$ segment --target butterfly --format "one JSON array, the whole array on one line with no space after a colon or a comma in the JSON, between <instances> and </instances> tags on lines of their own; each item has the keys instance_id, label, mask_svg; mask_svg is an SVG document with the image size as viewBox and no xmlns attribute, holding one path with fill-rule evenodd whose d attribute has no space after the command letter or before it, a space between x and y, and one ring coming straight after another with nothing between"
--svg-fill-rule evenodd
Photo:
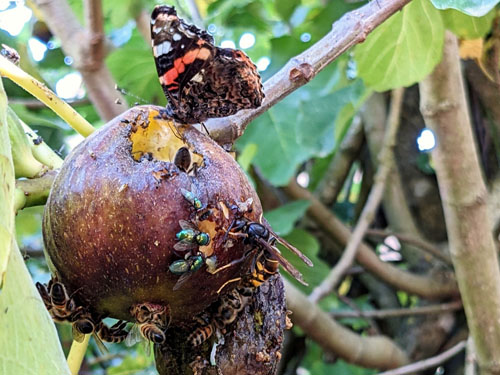
<instances>
[{"instance_id":1,"label":"butterfly","mask_svg":"<svg viewBox=\"0 0 500 375\"><path fill-rule=\"evenodd\" d=\"M264 95L262 83L256 67L247 55L242 51L229 48L216 47L211 35L193 25L187 23L178 17L174 7L159 4L152 12L151 25L151 32L153 53L160 82L168 101L165 114L179 122L187 124L200 123L209 118L223 117L231 115L243 109L257 108L261 105Z\"/></svg>"}]
</instances>

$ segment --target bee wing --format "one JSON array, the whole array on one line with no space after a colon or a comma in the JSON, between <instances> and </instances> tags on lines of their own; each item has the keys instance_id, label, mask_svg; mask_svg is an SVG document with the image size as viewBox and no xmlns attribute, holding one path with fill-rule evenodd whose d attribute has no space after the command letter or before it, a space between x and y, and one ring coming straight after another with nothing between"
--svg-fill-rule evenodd
<instances>
[{"instance_id":1,"label":"bee wing","mask_svg":"<svg viewBox=\"0 0 500 375\"><path fill-rule=\"evenodd\" d=\"M313 267L313 264L311 260L306 256L298 249L282 238L273 231L268 228L270 232L276 239L279 243L288 249L299 257L304 263L310 267Z\"/></svg>"},{"instance_id":2,"label":"bee wing","mask_svg":"<svg viewBox=\"0 0 500 375\"><path fill-rule=\"evenodd\" d=\"M179 220L179 223L180 227L184 230L188 229L189 230L199 231L197 227L192 223L188 221L184 220Z\"/></svg>"},{"instance_id":3,"label":"bee wing","mask_svg":"<svg viewBox=\"0 0 500 375\"><path fill-rule=\"evenodd\" d=\"M187 272L181 275L176 283L173 288L173 291L177 290L192 276L193 272Z\"/></svg>"},{"instance_id":4,"label":"bee wing","mask_svg":"<svg viewBox=\"0 0 500 375\"><path fill-rule=\"evenodd\" d=\"M151 350L152 342L148 340L144 340L143 343L144 351L147 357L150 357L151 353Z\"/></svg>"},{"instance_id":5,"label":"bee wing","mask_svg":"<svg viewBox=\"0 0 500 375\"><path fill-rule=\"evenodd\" d=\"M190 240L185 239L178 242L174 245L174 249L178 251L185 251L195 249L198 245L197 243L189 241Z\"/></svg>"},{"instance_id":6,"label":"bee wing","mask_svg":"<svg viewBox=\"0 0 500 375\"><path fill-rule=\"evenodd\" d=\"M125 342L126 346L132 346L139 342L143 340L140 330L139 326L135 323L125 339Z\"/></svg>"},{"instance_id":7,"label":"bee wing","mask_svg":"<svg viewBox=\"0 0 500 375\"><path fill-rule=\"evenodd\" d=\"M73 339L77 342L81 343L84 341L85 335L77 329L75 324L72 324L72 333Z\"/></svg>"},{"instance_id":8,"label":"bee wing","mask_svg":"<svg viewBox=\"0 0 500 375\"><path fill-rule=\"evenodd\" d=\"M259 243L265 247L276 259L285 270L298 281L303 285L308 286L308 285L303 278L302 274L289 262L284 258L276 247L272 246L266 241L262 239L259 239Z\"/></svg>"},{"instance_id":9,"label":"bee wing","mask_svg":"<svg viewBox=\"0 0 500 375\"><path fill-rule=\"evenodd\" d=\"M102 354L106 354L109 352L105 345L101 339L97 334L93 333L92 335L99 350Z\"/></svg>"}]
</instances>

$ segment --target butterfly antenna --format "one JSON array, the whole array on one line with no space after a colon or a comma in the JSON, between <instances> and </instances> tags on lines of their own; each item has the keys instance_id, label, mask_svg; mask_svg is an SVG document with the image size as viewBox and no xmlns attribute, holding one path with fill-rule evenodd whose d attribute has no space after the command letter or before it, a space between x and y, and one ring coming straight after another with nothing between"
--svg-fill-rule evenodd
<instances>
[{"instance_id":1,"label":"butterfly antenna","mask_svg":"<svg viewBox=\"0 0 500 375\"><path fill-rule=\"evenodd\" d=\"M122 95L131 97L139 101L134 104L137 105L141 102L145 104L148 104L148 101L147 101L143 98L129 92L123 88L122 88L117 85L115 85L115 90L122 94Z\"/></svg>"}]
</instances>

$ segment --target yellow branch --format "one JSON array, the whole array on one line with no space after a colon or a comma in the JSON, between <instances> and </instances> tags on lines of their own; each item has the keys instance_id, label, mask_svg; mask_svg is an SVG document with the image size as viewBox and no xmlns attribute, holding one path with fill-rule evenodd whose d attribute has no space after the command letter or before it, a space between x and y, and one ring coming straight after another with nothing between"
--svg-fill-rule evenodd
<instances>
[{"instance_id":1,"label":"yellow branch","mask_svg":"<svg viewBox=\"0 0 500 375\"><path fill-rule=\"evenodd\" d=\"M43 84L28 74L5 58L0 55L0 73L1 75L10 79L41 101L56 113L60 117L65 121L76 131L85 137L89 135L95 130L91 124L89 123L70 106L66 103L57 97L55 93L53 92Z\"/></svg>"},{"instance_id":2,"label":"yellow branch","mask_svg":"<svg viewBox=\"0 0 500 375\"><path fill-rule=\"evenodd\" d=\"M68 365L72 375L78 375L83 359L84 358L89 341L91 335L85 335L84 341L80 343L76 341L73 341L67 360Z\"/></svg>"}]
</instances>

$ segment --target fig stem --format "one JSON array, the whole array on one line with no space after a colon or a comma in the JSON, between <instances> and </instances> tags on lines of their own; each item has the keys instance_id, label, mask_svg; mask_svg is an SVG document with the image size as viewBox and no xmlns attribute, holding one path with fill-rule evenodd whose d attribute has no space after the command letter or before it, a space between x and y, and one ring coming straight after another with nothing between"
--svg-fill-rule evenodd
<instances>
[{"instance_id":1,"label":"fig stem","mask_svg":"<svg viewBox=\"0 0 500 375\"><path fill-rule=\"evenodd\" d=\"M74 340L72 343L67 359L68 366L72 375L78 375L80 368L88 346L89 340L91 335L87 334L84 339L81 343Z\"/></svg>"},{"instance_id":2,"label":"fig stem","mask_svg":"<svg viewBox=\"0 0 500 375\"><path fill-rule=\"evenodd\" d=\"M11 120L19 123L23 129L25 134L31 140L30 144L33 156L41 163L45 165L50 169L57 169L61 167L63 163L63 159L46 143L42 139L38 137L38 134L29 127L26 123L21 120L13 110L9 108L7 115Z\"/></svg>"},{"instance_id":3,"label":"fig stem","mask_svg":"<svg viewBox=\"0 0 500 375\"><path fill-rule=\"evenodd\" d=\"M47 172L41 177L30 179L16 180L16 186L14 198L14 209L16 213L20 210L24 208L39 205L44 205L50 192L51 187L58 172L53 170Z\"/></svg>"},{"instance_id":4,"label":"fig stem","mask_svg":"<svg viewBox=\"0 0 500 375\"><path fill-rule=\"evenodd\" d=\"M61 99L45 85L28 74L4 57L0 56L0 73L1 75L10 79L18 85L41 101L72 127L76 131L85 137L89 135L95 130L92 125L88 122L71 107Z\"/></svg>"}]
</instances>

